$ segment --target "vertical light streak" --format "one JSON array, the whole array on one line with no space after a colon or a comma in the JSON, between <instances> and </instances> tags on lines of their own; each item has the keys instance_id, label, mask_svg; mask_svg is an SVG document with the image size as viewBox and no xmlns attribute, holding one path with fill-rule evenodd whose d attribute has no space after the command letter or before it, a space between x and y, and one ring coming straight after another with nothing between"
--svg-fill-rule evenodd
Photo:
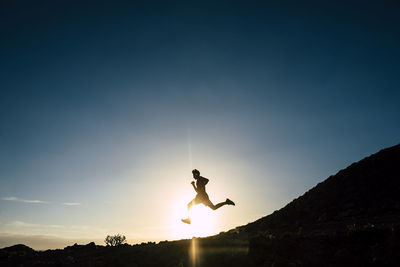
<instances>
[{"instance_id":1,"label":"vertical light streak","mask_svg":"<svg viewBox=\"0 0 400 267\"><path fill-rule=\"evenodd\" d=\"M191 241L191 255L192 267L195 267L196 265L196 260L197 248L196 239L194 236Z\"/></svg>"},{"instance_id":2,"label":"vertical light streak","mask_svg":"<svg viewBox=\"0 0 400 267\"><path fill-rule=\"evenodd\" d=\"M193 169L193 165L192 152L191 135L191 132L189 126L187 129L187 133L188 149L188 153L189 169L191 170Z\"/></svg>"}]
</instances>

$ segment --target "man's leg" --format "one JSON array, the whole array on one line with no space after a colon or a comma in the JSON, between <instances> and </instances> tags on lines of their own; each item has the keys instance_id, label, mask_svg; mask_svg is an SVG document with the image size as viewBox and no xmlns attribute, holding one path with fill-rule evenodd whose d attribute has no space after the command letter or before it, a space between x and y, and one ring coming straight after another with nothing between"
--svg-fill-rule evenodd
<instances>
[{"instance_id":1,"label":"man's leg","mask_svg":"<svg viewBox=\"0 0 400 267\"><path fill-rule=\"evenodd\" d=\"M226 205L226 202L222 202L215 205L214 205L209 199L205 205L209 207L213 210L215 210L223 206L224 205Z\"/></svg>"},{"instance_id":2,"label":"man's leg","mask_svg":"<svg viewBox=\"0 0 400 267\"><path fill-rule=\"evenodd\" d=\"M190 211L191 208L194 204L195 206L195 199L194 199L188 203L187 206L188 211Z\"/></svg>"},{"instance_id":3,"label":"man's leg","mask_svg":"<svg viewBox=\"0 0 400 267\"><path fill-rule=\"evenodd\" d=\"M206 205L207 206L214 210L215 210L225 205L235 205L234 202L228 199L227 198L225 202L221 202L215 205L209 200L208 201Z\"/></svg>"},{"instance_id":4,"label":"man's leg","mask_svg":"<svg viewBox=\"0 0 400 267\"><path fill-rule=\"evenodd\" d=\"M189 224L191 223L190 212L192 206L196 204L196 198L194 199L187 204L187 207L189 215L186 219L182 219L181 221L185 223Z\"/></svg>"}]
</instances>

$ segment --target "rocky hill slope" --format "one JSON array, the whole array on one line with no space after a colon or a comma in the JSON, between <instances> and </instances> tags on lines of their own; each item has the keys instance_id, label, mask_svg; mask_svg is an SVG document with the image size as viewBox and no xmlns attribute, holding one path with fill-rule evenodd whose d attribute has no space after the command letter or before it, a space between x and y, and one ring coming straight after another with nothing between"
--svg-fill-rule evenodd
<instances>
[{"instance_id":1,"label":"rocky hill slope","mask_svg":"<svg viewBox=\"0 0 400 267\"><path fill-rule=\"evenodd\" d=\"M383 150L347 167L319 184L281 209L244 227L247 232L252 233L261 230L278 231L276 232L301 230L309 234L334 227L335 231L346 230L342 227L354 223L364 223L377 224L398 221L400 213L400 144Z\"/></svg>"}]
</instances>

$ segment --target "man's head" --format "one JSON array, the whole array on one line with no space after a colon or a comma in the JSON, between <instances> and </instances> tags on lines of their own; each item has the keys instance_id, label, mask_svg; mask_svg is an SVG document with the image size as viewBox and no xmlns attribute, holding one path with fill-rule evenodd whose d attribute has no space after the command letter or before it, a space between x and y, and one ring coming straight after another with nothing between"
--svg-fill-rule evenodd
<instances>
[{"instance_id":1,"label":"man's head","mask_svg":"<svg viewBox=\"0 0 400 267\"><path fill-rule=\"evenodd\" d=\"M195 169L193 170L192 171L192 172L194 179L198 179L199 176L200 178L200 171L196 169Z\"/></svg>"}]
</instances>

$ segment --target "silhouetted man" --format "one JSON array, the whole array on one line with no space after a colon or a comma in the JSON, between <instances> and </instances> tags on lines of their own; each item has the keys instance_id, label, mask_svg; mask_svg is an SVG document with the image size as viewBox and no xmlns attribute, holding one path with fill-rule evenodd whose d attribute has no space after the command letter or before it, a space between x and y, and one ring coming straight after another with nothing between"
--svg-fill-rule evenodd
<instances>
[{"instance_id":1,"label":"silhouetted man","mask_svg":"<svg viewBox=\"0 0 400 267\"><path fill-rule=\"evenodd\" d=\"M211 202L206 192L205 187L209 180L207 178L200 176L200 172L196 169L192 170L193 177L196 181L196 186L194 181L191 182L192 185L197 194L195 198L190 202L189 202L187 206L189 212L193 205L202 204L209 207L214 210L215 210L225 205L235 205L235 203L229 199L227 198L225 202L222 202L215 205ZM187 219L182 219L182 222L189 224L191 223L191 222L190 215Z\"/></svg>"}]
</instances>

